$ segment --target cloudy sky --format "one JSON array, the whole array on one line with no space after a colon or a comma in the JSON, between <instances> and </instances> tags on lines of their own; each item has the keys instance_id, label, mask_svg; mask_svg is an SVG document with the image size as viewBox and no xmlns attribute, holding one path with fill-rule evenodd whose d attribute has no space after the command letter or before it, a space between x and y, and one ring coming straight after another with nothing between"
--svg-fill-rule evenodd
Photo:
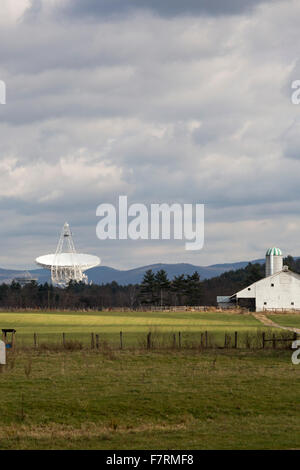
<instances>
[{"instance_id":1,"label":"cloudy sky","mask_svg":"<svg viewBox=\"0 0 300 470\"><path fill-rule=\"evenodd\" d=\"M62 224L67 220L72 228L78 250L99 255L103 264L119 268L129 268L157 262L187 262L200 265L261 258L268 246L277 245L286 253L300 256L300 107L291 103L291 82L300 78L299 43L300 0L269 1L257 0L49 0L1 0L0 35L0 79L7 83L7 105L0 105L0 267L33 268L35 256L54 251ZM183 241L99 241L96 236L96 207L103 202L115 203L121 194L128 195L129 202L152 203L205 203L205 246L200 252L185 251Z\"/></svg>"}]
</instances>

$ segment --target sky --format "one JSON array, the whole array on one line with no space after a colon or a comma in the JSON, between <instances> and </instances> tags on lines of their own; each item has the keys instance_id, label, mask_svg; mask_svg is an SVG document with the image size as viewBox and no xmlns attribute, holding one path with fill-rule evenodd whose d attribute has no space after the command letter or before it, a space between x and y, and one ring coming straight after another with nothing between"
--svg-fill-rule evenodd
<instances>
[{"instance_id":1,"label":"sky","mask_svg":"<svg viewBox=\"0 0 300 470\"><path fill-rule=\"evenodd\" d=\"M78 251L99 255L103 265L124 269L156 263L188 263L204 265L262 258L268 246L279 246L285 254L300 255L300 183L300 107L291 103L292 82L300 78L299 43L300 2L296 0L202 0L1 0L0 35L0 77L7 85L6 105L0 105L0 267L31 269L37 256L55 251L61 227L66 220L70 223ZM202 251L186 251L184 240L99 240L96 235L97 218L96 209L101 202L115 204L120 195L127 195L129 203L205 204L205 242Z\"/></svg>"}]
</instances>

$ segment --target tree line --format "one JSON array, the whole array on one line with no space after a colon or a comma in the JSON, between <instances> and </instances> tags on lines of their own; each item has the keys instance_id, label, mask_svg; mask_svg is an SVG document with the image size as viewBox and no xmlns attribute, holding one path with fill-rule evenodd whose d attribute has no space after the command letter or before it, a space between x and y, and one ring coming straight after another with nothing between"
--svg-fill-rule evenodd
<instances>
[{"instance_id":1,"label":"tree line","mask_svg":"<svg viewBox=\"0 0 300 470\"><path fill-rule=\"evenodd\" d=\"M265 264L249 264L244 268L225 272L219 276L209 279L201 280L197 271L190 275L179 275L170 280L165 270L160 270L155 273L151 270L146 271L141 284L120 285L116 282L99 285L94 284L88 285L71 281L67 287L63 288L55 287L48 283L42 284L33 281L23 286L16 282L0 285L0 308L15 309L90 309L101 310L105 308L115 308L122 307L136 309L147 306L216 305L216 295L231 295L236 292L264 277ZM300 261L289 256L283 261L292 271L300 273Z\"/></svg>"},{"instance_id":2,"label":"tree line","mask_svg":"<svg viewBox=\"0 0 300 470\"><path fill-rule=\"evenodd\" d=\"M201 284L199 274L175 276L173 280L169 280L166 272L162 269L155 274L149 269L145 274L141 284L123 286L115 282L100 285L79 283L72 281L64 288L55 287L49 283L39 284L34 280L22 286L14 281L10 284L0 284L0 308L35 309L97 309L123 307L134 309L145 306L160 306L181 304L192 305L201 304Z\"/></svg>"}]
</instances>

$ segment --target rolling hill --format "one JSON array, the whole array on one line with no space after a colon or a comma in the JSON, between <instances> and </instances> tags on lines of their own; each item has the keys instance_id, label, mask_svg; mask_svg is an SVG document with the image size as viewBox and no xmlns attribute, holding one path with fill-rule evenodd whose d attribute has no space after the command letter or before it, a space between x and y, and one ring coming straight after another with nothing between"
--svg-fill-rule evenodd
<instances>
[{"instance_id":1,"label":"rolling hill","mask_svg":"<svg viewBox=\"0 0 300 470\"><path fill-rule=\"evenodd\" d=\"M101 266L88 270L88 276L89 280L96 284L109 283L114 281L121 285L134 284L141 282L146 271L152 269L154 273L164 268L171 280L175 276L182 274L191 274L196 271L199 273L201 279L209 279L218 276L226 271L239 269L245 267L250 261L242 261L242 262L219 264L208 266L198 266L186 263L170 264L159 263L140 267L128 270L120 270L105 266ZM10 282L16 277L25 275L28 272L41 283L50 282L50 272L44 269L36 269L27 271L19 270L0 269L0 283L6 282ZM253 263L258 262L263 264L264 259L251 261Z\"/></svg>"}]
</instances>

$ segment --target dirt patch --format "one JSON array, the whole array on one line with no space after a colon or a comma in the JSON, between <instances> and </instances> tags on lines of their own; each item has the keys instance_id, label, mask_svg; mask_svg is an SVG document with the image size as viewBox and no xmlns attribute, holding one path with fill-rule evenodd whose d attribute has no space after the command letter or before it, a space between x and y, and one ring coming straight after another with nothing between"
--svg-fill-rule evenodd
<instances>
[{"instance_id":1,"label":"dirt patch","mask_svg":"<svg viewBox=\"0 0 300 470\"><path fill-rule=\"evenodd\" d=\"M265 315L260 313L253 313L253 316L263 324L263 325L268 326L273 328L277 328L289 331L295 332L300 334L300 329L298 328L291 327L287 327L280 325L276 323L270 319Z\"/></svg>"}]
</instances>

